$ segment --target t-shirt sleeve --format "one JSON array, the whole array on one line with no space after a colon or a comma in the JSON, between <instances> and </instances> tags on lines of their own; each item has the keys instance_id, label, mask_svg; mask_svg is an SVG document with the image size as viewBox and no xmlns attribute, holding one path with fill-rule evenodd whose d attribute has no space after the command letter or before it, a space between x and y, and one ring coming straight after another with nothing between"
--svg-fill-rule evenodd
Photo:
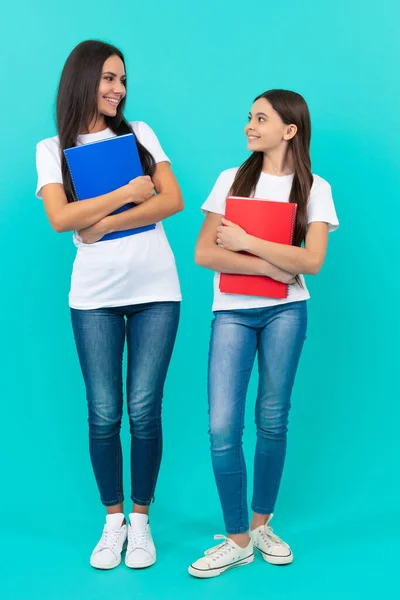
<instances>
[{"instance_id":1,"label":"t-shirt sleeve","mask_svg":"<svg viewBox=\"0 0 400 600\"><path fill-rule=\"evenodd\" d=\"M201 209L204 214L211 212L223 215L225 214L226 205L226 201L235 176L224 170L218 177L208 197L202 206Z\"/></svg>"},{"instance_id":2,"label":"t-shirt sleeve","mask_svg":"<svg viewBox=\"0 0 400 600\"><path fill-rule=\"evenodd\" d=\"M317 179L314 178L313 187L312 185L307 211L308 224L315 222L324 222L328 224L330 233L338 228L339 224L333 200L331 187L329 183L321 178Z\"/></svg>"},{"instance_id":3,"label":"t-shirt sleeve","mask_svg":"<svg viewBox=\"0 0 400 600\"><path fill-rule=\"evenodd\" d=\"M151 153L156 163L167 161L171 165L171 161L165 153L156 135L149 125L141 121L138 126L138 132L137 134L139 142Z\"/></svg>"},{"instance_id":4,"label":"t-shirt sleeve","mask_svg":"<svg viewBox=\"0 0 400 600\"><path fill-rule=\"evenodd\" d=\"M40 199L42 199L42 188L46 185L52 183L63 183L60 160L57 147L51 148L44 142L37 143L36 152L36 163L38 180L36 190L36 196Z\"/></svg>"}]
</instances>

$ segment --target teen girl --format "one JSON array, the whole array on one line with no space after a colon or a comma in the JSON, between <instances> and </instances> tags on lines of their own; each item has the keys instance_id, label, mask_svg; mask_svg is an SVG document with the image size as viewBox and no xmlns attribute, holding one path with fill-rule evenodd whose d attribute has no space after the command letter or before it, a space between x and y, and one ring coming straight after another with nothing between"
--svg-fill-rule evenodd
<instances>
[{"instance_id":1,"label":"teen girl","mask_svg":"<svg viewBox=\"0 0 400 600\"><path fill-rule=\"evenodd\" d=\"M273 533L270 525L279 489L285 458L288 417L292 389L306 333L308 292L302 274L318 274L325 258L329 232L337 228L338 224L329 184L323 178L311 174L310 149L311 126L308 108L300 94L284 90L271 90L258 97L253 104L245 131L251 156L241 167L222 172L203 207L206 217L199 236L196 252L196 263L215 271L212 333L210 342L208 387L212 462L228 536L215 536L224 540L189 567L190 575L203 578L214 577L233 567L246 565L254 560L253 548L257 549L268 563L281 565L291 563L294 557L289 546ZM239 226L224 219L226 199L228 195L296 203L298 207L293 246L276 244L250 236ZM242 447L246 393L256 354L258 358L259 381L255 412L257 439L254 464L254 481L251 523L248 516L246 470ZM291 285L288 298L283 300L221 293L219 289L219 273L265 275Z\"/></svg>"}]
</instances>

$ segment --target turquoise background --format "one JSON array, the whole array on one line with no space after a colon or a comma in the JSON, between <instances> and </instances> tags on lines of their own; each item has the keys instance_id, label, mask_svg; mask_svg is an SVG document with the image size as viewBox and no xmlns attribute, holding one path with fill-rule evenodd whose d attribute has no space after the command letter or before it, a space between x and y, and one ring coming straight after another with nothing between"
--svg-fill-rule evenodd
<instances>
[{"instance_id":1,"label":"turquoise background","mask_svg":"<svg viewBox=\"0 0 400 600\"><path fill-rule=\"evenodd\" d=\"M396 0L376 2L289 0L279 3L202 0L202 4L183 1L117 2L71 0L59 5L49 0L33 4L23 1L3 5L1 57L2 103L0 154L1 182L1 393L2 397L0 527L0 594L3 600L36 599L143 599L278 597L288 599L369 598L394 596L399 520L398 444L399 394L397 387L399 323L398 295L399 109L399 9ZM65 58L76 44L92 37L116 43L126 53L129 87L126 117L150 123L170 157L185 196L186 210L165 224L176 257L184 296L182 321L166 389L164 409L165 453L151 523L158 550L157 566L134 573L122 565L113 572L95 572L87 561L102 528L103 516L88 457L85 395L70 327L67 297L74 248L69 234L57 235L50 229L40 201L36 199L35 143L54 134L53 110L57 83ZM239 164L247 157L243 128L253 97L274 86L302 92L309 104L313 121L312 170L331 182L341 226L331 237L328 257L320 276L307 280L311 291L309 333L294 392L287 463L274 522L275 530L292 545L296 561L288 568L271 567L257 556L255 564L206 583L189 578L187 566L213 544L212 534L224 531L209 459L206 399L206 366L212 294L212 274L193 265L194 243L203 218L199 209L220 171ZM255 376L248 397L245 445L250 473L255 439L253 423ZM124 446L128 450L128 431L124 422ZM130 487L126 460L126 492Z\"/></svg>"}]
</instances>

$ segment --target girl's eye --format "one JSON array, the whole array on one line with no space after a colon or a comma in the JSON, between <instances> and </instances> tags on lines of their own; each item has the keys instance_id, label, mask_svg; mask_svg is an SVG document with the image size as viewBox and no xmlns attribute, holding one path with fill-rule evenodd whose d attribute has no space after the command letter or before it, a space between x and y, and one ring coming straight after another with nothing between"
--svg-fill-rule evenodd
<instances>
[{"instance_id":1,"label":"girl's eye","mask_svg":"<svg viewBox=\"0 0 400 600\"><path fill-rule=\"evenodd\" d=\"M265 120L263 117L259 117L259 121L262 122L266 121Z\"/></svg>"}]
</instances>

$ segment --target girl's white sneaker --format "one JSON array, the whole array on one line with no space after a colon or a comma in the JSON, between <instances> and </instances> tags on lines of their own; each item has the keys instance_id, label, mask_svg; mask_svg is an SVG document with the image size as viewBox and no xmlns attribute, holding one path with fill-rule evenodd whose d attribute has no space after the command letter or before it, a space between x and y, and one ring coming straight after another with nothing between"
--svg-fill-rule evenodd
<instances>
[{"instance_id":1,"label":"girl's white sneaker","mask_svg":"<svg viewBox=\"0 0 400 600\"><path fill-rule=\"evenodd\" d=\"M188 570L191 575L198 578L208 578L215 577L230 569L246 565L254 561L253 544L251 540L247 546L243 548L236 544L233 540L222 535L217 535L213 538L225 540L220 544L210 549L205 552L205 556L199 559L191 565Z\"/></svg>"}]
</instances>

